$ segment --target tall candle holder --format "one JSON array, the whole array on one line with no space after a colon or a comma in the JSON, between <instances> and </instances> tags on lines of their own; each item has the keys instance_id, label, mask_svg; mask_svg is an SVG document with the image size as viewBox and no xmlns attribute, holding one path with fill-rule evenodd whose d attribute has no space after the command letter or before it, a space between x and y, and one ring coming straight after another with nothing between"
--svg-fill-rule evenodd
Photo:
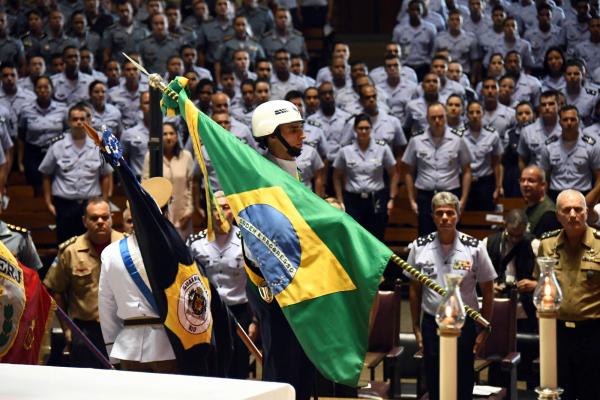
<instances>
[{"instance_id":1,"label":"tall candle holder","mask_svg":"<svg viewBox=\"0 0 600 400\"><path fill-rule=\"evenodd\" d=\"M439 305L436 314L436 321L439 327L438 332L440 339L440 375L439 386L440 400L457 400L457 340L460 335L461 329L465 322L466 316L463 303L460 292L460 284L462 276L455 274L446 274L444 277L446 285L446 293Z\"/></svg>"},{"instance_id":2,"label":"tall candle holder","mask_svg":"<svg viewBox=\"0 0 600 400\"><path fill-rule=\"evenodd\" d=\"M540 272L538 282L534 292L533 300L537 310L537 314L539 321L540 365L540 385L536 390L539 400L558 400L563 391L558 385L557 378L557 348L556 321L562 298L562 292L555 275L554 268L557 263L557 259L549 257L538 257L537 260Z\"/></svg>"}]
</instances>

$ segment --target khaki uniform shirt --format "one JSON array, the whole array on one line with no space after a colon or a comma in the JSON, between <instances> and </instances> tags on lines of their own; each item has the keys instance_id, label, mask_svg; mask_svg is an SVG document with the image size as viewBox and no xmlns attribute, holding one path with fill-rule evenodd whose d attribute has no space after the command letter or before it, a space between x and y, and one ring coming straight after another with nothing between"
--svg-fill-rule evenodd
<instances>
[{"instance_id":1,"label":"khaki uniform shirt","mask_svg":"<svg viewBox=\"0 0 600 400\"><path fill-rule=\"evenodd\" d=\"M563 300L559 310L559 319L567 321L577 321L600 318L600 232L588 226L578 248L574 251L569 251L565 246L565 235L564 230L549 231L542 236L538 255L551 257L559 259L555 269L557 278L563 294ZM535 277L539 277L539 267L536 266Z\"/></svg>"},{"instance_id":2,"label":"khaki uniform shirt","mask_svg":"<svg viewBox=\"0 0 600 400\"><path fill-rule=\"evenodd\" d=\"M87 321L98 321L98 288L100 272L100 255L96 253L95 247L90 241L87 234L74 237L62 243L59 247L58 261L51 266L44 280L44 284L53 291L65 295L67 299L68 312L72 318ZM123 234L113 230L111 236L111 242L123 239Z\"/></svg>"}]
</instances>

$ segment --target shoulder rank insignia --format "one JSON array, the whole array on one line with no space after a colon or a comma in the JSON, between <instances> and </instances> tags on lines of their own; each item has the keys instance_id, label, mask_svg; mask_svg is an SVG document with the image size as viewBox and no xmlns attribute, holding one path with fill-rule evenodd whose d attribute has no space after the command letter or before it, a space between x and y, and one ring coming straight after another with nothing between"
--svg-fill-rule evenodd
<instances>
[{"instance_id":1,"label":"shoulder rank insignia","mask_svg":"<svg viewBox=\"0 0 600 400\"><path fill-rule=\"evenodd\" d=\"M232 35L228 35L224 36L222 40L223 40L223 42L233 39L235 37Z\"/></svg>"},{"instance_id":2,"label":"shoulder rank insignia","mask_svg":"<svg viewBox=\"0 0 600 400\"><path fill-rule=\"evenodd\" d=\"M496 131L494 127L490 125L487 125L483 126L484 129L490 132L494 132Z\"/></svg>"},{"instance_id":3,"label":"shoulder rank insignia","mask_svg":"<svg viewBox=\"0 0 600 400\"><path fill-rule=\"evenodd\" d=\"M6 223L8 224L6 224L9 230L23 234L28 234L29 232L28 230L22 227Z\"/></svg>"},{"instance_id":4,"label":"shoulder rank insignia","mask_svg":"<svg viewBox=\"0 0 600 400\"><path fill-rule=\"evenodd\" d=\"M435 233L434 233L427 234L429 235L419 237L416 242L419 247L427 244L433 242L436 236Z\"/></svg>"},{"instance_id":5,"label":"shoulder rank insignia","mask_svg":"<svg viewBox=\"0 0 600 400\"><path fill-rule=\"evenodd\" d=\"M61 134L49 140L49 144L53 144L63 139L64 138L64 134Z\"/></svg>"},{"instance_id":6,"label":"shoulder rank insignia","mask_svg":"<svg viewBox=\"0 0 600 400\"><path fill-rule=\"evenodd\" d=\"M322 124L320 122L313 119L309 119L305 121L307 122L306 123L313 126L320 128L322 127Z\"/></svg>"},{"instance_id":7,"label":"shoulder rank insignia","mask_svg":"<svg viewBox=\"0 0 600 400\"><path fill-rule=\"evenodd\" d=\"M207 237L207 231L206 229L194 234L190 235L187 240L186 243L186 245L190 245L194 242L196 241Z\"/></svg>"},{"instance_id":8,"label":"shoulder rank insignia","mask_svg":"<svg viewBox=\"0 0 600 400\"><path fill-rule=\"evenodd\" d=\"M412 133L412 136L417 136L425 133L425 130L423 129L419 130L418 130Z\"/></svg>"},{"instance_id":9,"label":"shoulder rank insignia","mask_svg":"<svg viewBox=\"0 0 600 400\"><path fill-rule=\"evenodd\" d=\"M463 137L464 133L464 131L465 130L461 129L452 128L450 131L454 134L460 137Z\"/></svg>"},{"instance_id":10,"label":"shoulder rank insignia","mask_svg":"<svg viewBox=\"0 0 600 400\"><path fill-rule=\"evenodd\" d=\"M469 235L464 234L460 234L459 238L462 243L468 246L473 247L477 247L479 244L480 242L481 241Z\"/></svg>"},{"instance_id":11,"label":"shoulder rank insignia","mask_svg":"<svg viewBox=\"0 0 600 400\"><path fill-rule=\"evenodd\" d=\"M242 239L241 229L240 231L239 229L236 233L237 238Z\"/></svg>"},{"instance_id":12,"label":"shoulder rank insignia","mask_svg":"<svg viewBox=\"0 0 600 400\"><path fill-rule=\"evenodd\" d=\"M385 140L381 139L377 139L376 138L375 143L382 146L386 146L387 144Z\"/></svg>"},{"instance_id":13,"label":"shoulder rank insignia","mask_svg":"<svg viewBox=\"0 0 600 400\"><path fill-rule=\"evenodd\" d=\"M75 242L77 238L77 236L74 236L69 239L63 242L58 246L59 250L64 250L69 246Z\"/></svg>"},{"instance_id":14,"label":"shoulder rank insignia","mask_svg":"<svg viewBox=\"0 0 600 400\"><path fill-rule=\"evenodd\" d=\"M559 137L555 135L553 135L546 139L545 144L548 145L559 140Z\"/></svg>"},{"instance_id":15,"label":"shoulder rank insignia","mask_svg":"<svg viewBox=\"0 0 600 400\"><path fill-rule=\"evenodd\" d=\"M585 88L586 93L592 96L596 96L598 94L596 90L587 88Z\"/></svg>"},{"instance_id":16,"label":"shoulder rank insignia","mask_svg":"<svg viewBox=\"0 0 600 400\"><path fill-rule=\"evenodd\" d=\"M559 232L560 234L561 229L555 229L557 230L548 231L542 234L542 235L540 238L540 240L542 240L553 237L558 236Z\"/></svg>"},{"instance_id":17,"label":"shoulder rank insignia","mask_svg":"<svg viewBox=\"0 0 600 400\"><path fill-rule=\"evenodd\" d=\"M593 137L589 136L584 134L582 137L582 140L586 143L591 145L595 145L596 141Z\"/></svg>"}]
</instances>

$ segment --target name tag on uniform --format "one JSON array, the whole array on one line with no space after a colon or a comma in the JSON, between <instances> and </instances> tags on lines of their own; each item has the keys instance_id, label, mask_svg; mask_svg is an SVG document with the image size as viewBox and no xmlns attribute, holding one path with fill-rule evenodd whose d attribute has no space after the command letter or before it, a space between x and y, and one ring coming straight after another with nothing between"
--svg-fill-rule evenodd
<instances>
[{"instance_id":1,"label":"name tag on uniform","mask_svg":"<svg viewBox=\"0 0 600 400\"><path fill-rule=\"evenodd\" d=\"M471 269L471 261L465 260L456 260L452 267L453 270L457 270L470 271Z\"/></svg>"}]
</instances>

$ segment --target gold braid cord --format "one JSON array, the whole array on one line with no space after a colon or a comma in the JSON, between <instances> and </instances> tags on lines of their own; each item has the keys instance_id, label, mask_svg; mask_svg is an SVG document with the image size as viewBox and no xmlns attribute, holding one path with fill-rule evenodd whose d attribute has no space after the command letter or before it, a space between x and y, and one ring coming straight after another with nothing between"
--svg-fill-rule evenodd
<instances>
[{"instance_id":1,"label":"gold braid cord","mask_svg":"<svg viewBox=\"0 0 600 400\"><path fill-rule=\"evenodd\" d=\"M390 259L397 265L421 283L442 296L446 295L447 291L437 283L410 265L395 254L393 254ZM480 313L467 305L463 306L468 316L483 327L486 328L490 327L490 322L485 319Z\"/></svg>"}]
</instances>

